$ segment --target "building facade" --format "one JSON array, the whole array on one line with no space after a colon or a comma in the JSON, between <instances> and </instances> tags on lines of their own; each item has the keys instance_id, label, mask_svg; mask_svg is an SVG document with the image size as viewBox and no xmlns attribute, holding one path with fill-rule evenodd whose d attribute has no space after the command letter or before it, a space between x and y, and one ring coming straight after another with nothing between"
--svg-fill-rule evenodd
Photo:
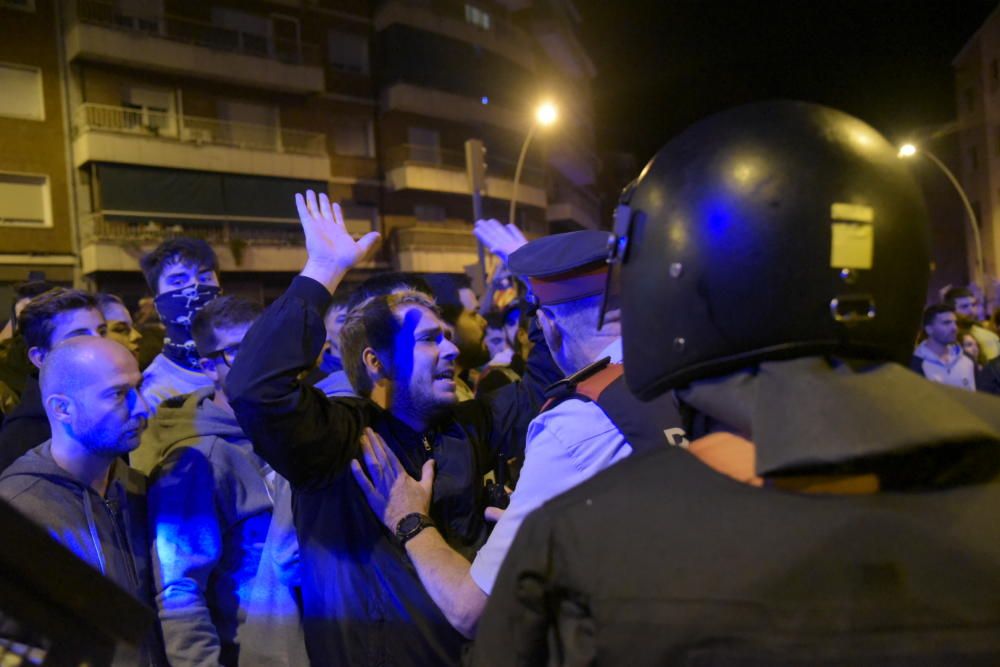
<instances>
[{"instance_id":1,"label":"building facade","mask_svg":"<svg viewBox=\"0 0 1000 667\"><path fill-rule=\"evenodd\" d=\"M957 127L959 150L957 175L967 195L977 220L982 249L983 271L979 272L976 245L970 226L965 226L968 263L973 283L986 286L987 297L993 305L997 305L997 281L1000 262L1000 9L993 12L962 49L953 61L956 88Z\"/></svg>"},{"instance_id":2,"label":"building facade","mask_svg":"<svg viewBox=\"0 0 1000 667\"><path fill-rule=\"evenodd\" d=\"M307 188L325 191L342 204L351 232L381 231L386 242L369 270L456 271L476 261L469 179L466 174L464 142L477 138L486 145L485 215L506 219L516 162L532 122L531 108L544 96L560 106L560 121L547 132L537 131L526 156L517 191L519 223L531 234L599 225L598 202L594 189L600 165L595 153L589 83L595 71L574 32L580 18L570 0L453 1L447 0L0 0L0 23L12 38L0 41L0 87L18 92L0 101L0 229L0 284L24 278L28 267L40 267L50 276L121 294L132 302L146 291L138 272L138 258L166 237L192 234L209 240L218 253L227 290L268 299L280 292L306 256L291 195Z\"/></svg>"}]
</instances>

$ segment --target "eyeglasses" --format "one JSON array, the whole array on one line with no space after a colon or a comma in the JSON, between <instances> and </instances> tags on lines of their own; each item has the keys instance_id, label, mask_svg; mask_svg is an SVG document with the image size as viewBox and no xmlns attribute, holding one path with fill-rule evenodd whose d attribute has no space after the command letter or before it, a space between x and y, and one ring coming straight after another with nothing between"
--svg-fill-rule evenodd
<instances>
[{"instance_id":1,"label":"eyeglasses","mask_svg":"<svg viewBox=\"0 0 1000 667\"><path fill-rule=\"evenodd\" d=\"M236 358L239 351L239 344L235 344L215 351L210 352L203 356L207 358L220 357L227 366L231 368Z\"/></svg>"}]
</instances>

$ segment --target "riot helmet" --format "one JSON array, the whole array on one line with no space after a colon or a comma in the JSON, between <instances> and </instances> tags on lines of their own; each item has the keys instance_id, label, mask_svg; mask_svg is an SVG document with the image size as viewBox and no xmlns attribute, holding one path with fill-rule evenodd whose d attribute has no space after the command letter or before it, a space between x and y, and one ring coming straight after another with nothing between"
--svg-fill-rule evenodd
<instances>
[{"instance_id":1,"label":"riot helmet","mask_svg":"<svg viewBox=\"0 0 1000 667\"><path fill-rule=\"evenodd\" d=\"M625 377L631 390L645 400L695 380L723 375L765 360L827 354L864 359L905 361L910 357L929 278L930 246L927 212L919 189L891 144L869 125L845 113L819 105L790 101L772 101L747 105L714 115L688 128L661 149L625 191L615 215L615 234L609 259L620 278Z\"/></svg>"}]
</instances>

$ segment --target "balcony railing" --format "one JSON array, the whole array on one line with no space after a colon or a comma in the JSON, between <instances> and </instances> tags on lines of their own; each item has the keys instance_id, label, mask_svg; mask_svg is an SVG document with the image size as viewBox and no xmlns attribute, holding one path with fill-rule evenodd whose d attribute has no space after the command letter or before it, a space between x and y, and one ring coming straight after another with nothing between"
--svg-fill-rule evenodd
<instances>
[{"instance_id":1,"label":"balcony railing","mask_svg":"<svg viewBox=\"0 0 1000 667\"><path fill-rule=\"evenodd\" d=\"M464 172L466 168L464 152L440 148L436 146L424 145L404 144L389 148L387 152L387 163L390 167L403 165L428 166ZM487 176L512 179L514 175L516 165L515 161L495 156L487 156ZM541 187L544 183L544 170L526 163L522 169L520 182Z\"/></svg>"},{"instance_id":2,"label":"balcony railing","mask_svg":"<svg viewBox=\"0 0 1000 667\"><path fill-rule=\"evenodd\" d=\"M275 126L226 121L210 118L191 116L147 108L122 107L90 103L78 106L74 115L74 128L76 136L92 131L138 135L198 145L212 145L236 148L323 157L327 156L325 135L320 133L291 130Z\"/></svg>"},{"instance_id":3,"label":"balcony railing","mask_svg":"<svg viewBox=\"0 0 1000 667\"><path fill-rule=\"evenodd\" d=\"M291 220L286 223L249 223L204 219L192 215L173 218L157 216L158 220L145 220L129 219L102 213L95 213L81 219L81 235L84 243L106 242L123 243L155 243L179 237L193 237L202 239L212 244L238 244L244 246L279 246L298 247L304 245L304 237L300 227Z\"/></svg>"},{"instance_id":4,"label":"balcony railing","mask_svg":"<svg viewBox=\"0 0 1000 667\"><path fill-rule=\"evenodd\" d=\"M133 16L121 11L117 3L107 0L77 0L73 3L74 17L77 22L146 35L212 49L272 59L289 64L304 65L321 65L320 48L314 44L308 44L295 40L285 40L224 27L175 15L150 13L142 16Z\"/></svg>"}]
</instances>

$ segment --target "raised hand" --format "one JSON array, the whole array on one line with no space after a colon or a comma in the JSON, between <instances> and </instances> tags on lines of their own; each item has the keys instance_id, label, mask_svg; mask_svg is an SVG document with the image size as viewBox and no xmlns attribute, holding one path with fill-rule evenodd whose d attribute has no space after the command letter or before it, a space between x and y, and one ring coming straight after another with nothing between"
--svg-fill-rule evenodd
<instances>
[{"instance_id":1,"label":"raised hand","mask_svg":"<svg viewBox=\"0 0 1000 667\"><path fill-rule=\"evenodd\" d=\"M340 206L330 202L325 192L318 195L311 189L304 194L295 194L296 205L304 233L307 253L307 263L301 274L317 280L332 290L348 270L369 258L381 240L378 232L370 232L357 241L348 233Z\"/></svg>"},{"instance_id":2,"label":"raised hand","mask_svg":"<svg viewBox=\"0 0 1000 667\"><path fill-rule=\"evenodd\" d=\"M504 224L494 219L483 219L476 222L474 228L474 234L483 244L487 248L505 263L510 254L529 242L516 225L510 224Z\"/></svg>"},{"instance_id":3,"label":"raised hand","mask_svg":"<svg viewBox=\"0 0 1000 667\"><path fill-rule=\"evenodd\" d=\"M390 531L395 531L398 522L407 515L416 512L428 515L434 478L434 462L432 458L423 465L420 481L411 478L398 459L381 437L370 428L366 428L361 440L364 467L356 460L351 461L351 471L357 483L365 495L371 508Z\"/></svg>"}]
</instances>

